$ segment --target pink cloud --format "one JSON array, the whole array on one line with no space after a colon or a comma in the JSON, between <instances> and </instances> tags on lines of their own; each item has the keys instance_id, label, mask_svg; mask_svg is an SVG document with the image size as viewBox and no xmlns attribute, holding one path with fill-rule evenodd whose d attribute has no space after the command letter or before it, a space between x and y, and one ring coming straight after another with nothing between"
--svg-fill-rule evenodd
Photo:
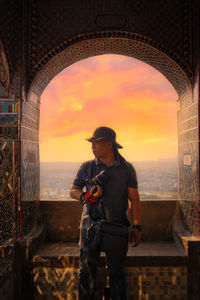
<instances>
[{"instance_id":1,"label":"pink cloud","mask_svg":"<svg viewBox=\"0 0 200 300\"><path fill-rule=\"evenodd\" d=\"M43 93L41 99L40 139L40 143L54 137L69 136L84 131L93 131L94 127L104 124L123 128L127 128L135 123L139 130L143 131L148 130L148 126L151 122L151 130L157 134L163 130L166 135L169 130L165 123L169 114L172 120L176 114L173 107L167 106L166 111L161 106L157 106L161 113L155 117L155 111L151 111L150 108L145 111L129 107L124 106L120 100L137 101L139 107L140 100L149 97L149 104L154 105L151 99L165 103L172 103L176 104L176 99L177 95L174 89L168 81L157 71L148 65L129 57L114 57L110 55L110 62L107 56L99 56L81 61L65 69L52 80ZM73 111L72 107L77 105L81 105L82 109ZM106 86L107 92L102 94ZM88 82L92 82L92 84L85 85ZM171 122L170 126L175 125ZM101 78L101 84L98 83ZM104 76L106 78L103 83ZM102 96L98 96L101 92Z\"/></svg>"}]
</instances>

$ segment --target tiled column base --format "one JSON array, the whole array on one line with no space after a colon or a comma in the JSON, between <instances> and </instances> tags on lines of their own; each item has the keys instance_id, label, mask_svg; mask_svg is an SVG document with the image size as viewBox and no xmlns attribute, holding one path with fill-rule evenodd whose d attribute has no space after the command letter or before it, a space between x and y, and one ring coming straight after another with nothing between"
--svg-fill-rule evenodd
<instances>
[{"instance_id":1,"label":"tiled column base","mask_svg":"<svg viewBox=\"0 0 200 300\"><path fill-rule=\"evenodd\" d=\"M139 267L135 266L133 267L126 267L127 283L127 290L128 300L170 300L174 299L179 300L187 300L187 271L186 267L178 266L173 267L171 266L145 266ZM78 300L78 275L79 269L71 267L61 268L51 267L34 268L33 272L33 278L35 298L37 300L42 300L46 299L51 300ZM105 282L105 277L104 268L99 268L97 278L98 288L96 292L96 300L104 299L103 297Z\"/></svg>"},{"instance_id":2,"label":"tiled column base","mask_svg":"<svg viewBox=\"0 0 200 300\"><path fill-rule=\"evenodd\" d=\"M141 267L127 267L127 288L128 300L166 300L164 299L170 300L174 299L181 300L187 300L187 270L186 266L174 266L176 267L168 266L143 266Z\"/></svg>"},{"instance_id":3,"label":"tiled column base","mask_svg":"<svg viewBox=\"0 0 200 300\"><path fill-rule=\"evenodd\" d=\"M35 300L78 300L78 277L79 269L71 267L61 268L50 267L46 268L35 268L33 271L33 280L34 288ZM103 299L105 282L105 268L98 268L97 277L97 283L98 287L96 291L96 300Z\"/></svg>"}]
</instances>

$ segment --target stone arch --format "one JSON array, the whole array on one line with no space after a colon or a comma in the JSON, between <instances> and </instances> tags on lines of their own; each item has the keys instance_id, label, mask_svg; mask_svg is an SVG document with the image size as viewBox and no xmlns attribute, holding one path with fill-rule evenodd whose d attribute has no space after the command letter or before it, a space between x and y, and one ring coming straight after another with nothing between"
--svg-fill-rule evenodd
<instances>
[{"instance_id":1,"label":"stone arch","mask_svg":"<svg viewBox=\"0 0 200 300\"><path fill-rule=\"evenodd\" d=\"M65 42L46 54L41 61L37 62L34 68L31 72L27 81L26 100L22 102L22 118L21 127L22 149L22 163L25 167L22 168L22 199L29 200L38 199L39 191L39 185L38 181L39 173L39 102L40 96L50 80L65 68L80 60L96 55L107 54L119 54L129 56L142 61L150 65L162 73L170 82L178 93L177 106L178 134L178 168L179 172L178 181L178 191L182 215L182 219L186 227L195 235L199 235L200 227L198 222L199 210L197 198L198 198L198 168L199 164L198 151L198 99L197 88L193 86L193 76L191 70L182 62L180 58L167 49L148 38L143 36L128 32L105 31L101 32L81 34ZM35 159L34 170L31 169L31 164L26 161L27 154L31 150L34 154ZM29 182L35 183L30 190ZM188 158L192 163L187 164ZM27 195L26 191L30 192Z\"/></svg>"},{"instance_id":2,"label":"stone arch","mask_svg":"<svg viewBox=\"0 0 200 300\"><path fill-rule=\"evenodd\" d=\"M172 53L172 52L148 38L128 32L109 32L92 33L78 36L58 46L45 56L41 61L37 63L29 79L27 99L39 97L44 89L53 77L54 77L65 68L78 61L92 56L104 54L119 54L132 57L142 61L150 65L159 71L169 80L176 90L179 95L183 94L191 84L190 78L192 74L178 57Z\"/></svg>"}]
</instances>

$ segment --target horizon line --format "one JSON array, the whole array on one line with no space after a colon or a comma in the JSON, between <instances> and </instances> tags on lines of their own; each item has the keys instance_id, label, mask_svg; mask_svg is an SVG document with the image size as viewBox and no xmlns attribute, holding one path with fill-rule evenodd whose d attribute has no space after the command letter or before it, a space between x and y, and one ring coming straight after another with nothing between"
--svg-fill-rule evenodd
<instances>
[{"instance_id":1,"label":"horizon line","mask_svg":"<svg viewBox=\"0 0 200 300\"><path fill-rule=\"evenodd\" d=\"M142 162L147 162L152 161L150 162L164 161L169 160L178 159L178 157L171 157L169 158L162 158L155 160L129 160L127 161ZM91 160L89 159L84 159L86 160L78 161L40 161L40 163L80 163L84 161Z\"/></svg>"}]
</instances>

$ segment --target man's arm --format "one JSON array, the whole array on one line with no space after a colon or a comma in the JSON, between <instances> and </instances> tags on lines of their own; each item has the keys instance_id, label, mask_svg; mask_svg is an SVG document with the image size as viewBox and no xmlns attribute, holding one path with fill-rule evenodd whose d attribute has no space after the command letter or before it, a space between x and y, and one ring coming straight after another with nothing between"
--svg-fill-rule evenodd
<instances>
[{"instance_id":1,"label":"man's arm","mask_svg":"<svg viewBox=\"0 0 200 300\"><path fill-rule=\"evenodd\" d=\"M132 221L132 222L134 225L141 224L140 221L141 210L140 203L139 195L138 190L137 188L128 187L128 192L129 206L131 211ZM131 246L135 247L140 243L142 238L141 233L138 229L132 229L134 230L130 232L130 241L131 243L134 241L133 245Z\"/></svg>"},{"instance_id":2,"label":"man's arm","mask_svg":"<svg viewBox=\"0 0 200 300\"><path fill-rule=\"evenodd\" d=\"M80 200L80 197L83 191L80 187L73 184L72 183L70 190L70 197L74 198L75 199ZM92 198L97 199L102 195L102 189L100 185L95 186L98 187L97 188L97 190L92 196ZM95 187L94 185L90 190L90 194L94 193Z\"/></svg>"},{"instance_id":3,"label":"man's arm","mask_svg":"<svg viewBox=\"0 0 200 300\"><path fill-rule=\"evenodd\" d=\"M80 197L83 191L80 187L73 184L72 183L70 190L70 197L71 197L75 199L80 200Z\"/></svg>"},{"instance_id":4,"label":"man's arm","mask_svg":"<svg viewBox=\"0 0 200 300\"><path fill-rule=\"evenodd\" d=\"M129 207L131 211L132 220L133 224L142 224L140 223L141 219L141 211L140 200L138 190L137 188L128 187L128 191Z\"/></svg>"}]
</instances>

